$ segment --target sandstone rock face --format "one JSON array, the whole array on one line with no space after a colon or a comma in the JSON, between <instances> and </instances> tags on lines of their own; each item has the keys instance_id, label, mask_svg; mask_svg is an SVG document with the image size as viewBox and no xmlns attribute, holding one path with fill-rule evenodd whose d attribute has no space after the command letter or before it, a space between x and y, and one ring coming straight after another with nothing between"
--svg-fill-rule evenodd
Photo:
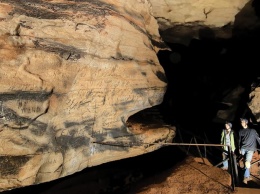
<instances>
[{"instance_id":1,"label":"sandstone rock face","mask_svg":"<svg viewBox=\"0 0 260 194\"><path fill-rule=\"evenodd\" d=\"M260 87L256 87L250 94L250 99L251 99L249 103L248 104L249 107L255 117L257 122L260 122Z\"/></svg>"},{"instance_id":2,"label":"sandstone rock face","mask_svg":"<svg viewBox=\"0 0 260 194\"><path fill-rule=\"evenodd\" d=\"M182 25L192 25L192 23L196 23L196 25L202 25L216 27L222 27L230 23L233 23L235 19L235 15L251 0L234 0L230 1L222 0L191 0L193 1L187 0L163 0L165 1L150 0L153 8L153 12L156 19L157 19L160 26L160 29L164 30L168 28L172 28L175 25L181 24Z\"/></svg>"},{"instance_id":3,"label":"sandstone rock face","mask_svg":"<svg viewBox=\"0 0 260 194\"><path fill-rule=\"evenodd\" d=\"M245 5L250 4L250 0L233 0L229 1L223 0L166 0L162 1L154 0L150 0L153 8L153 13L158 22L161 33L160 33L164 38L165 41L170 42L175 42L183 44L188 45L193 38L203 38L200 36L207 36L212 35L213 32L216 37L227 38L232 37L232 28L236 19L236 16L241 10ZM210 34L200 31L206 27L209 27L212 32ZM241 23L249 23L247 22L241 21Z\"/></svg>"},{"instance_id":4,"label":"sandstone rock face","mask_svg":"<svg viewBox=\"0 0 260 194\"><path fill-rule=\"evenodd\" d=\"M29 0L25 1L9 0L0 0L0 144L0 189L5 190L45 182L69 175L88 167L111 161L138 155L158 149L162 146L153 142L170 142L174 136L174 130L166 126L142 128L138 130L126 125L128 118L139 111L161 103L166 89L166 81L163 69L160 65L156 54L159 49L164 49L158 30L158 25L151 12L151 6L147 0L128 1L122 0L114 1L110 0L102 1L83 0L79 1L63 0Z\"/></svg>"}]
</instances>

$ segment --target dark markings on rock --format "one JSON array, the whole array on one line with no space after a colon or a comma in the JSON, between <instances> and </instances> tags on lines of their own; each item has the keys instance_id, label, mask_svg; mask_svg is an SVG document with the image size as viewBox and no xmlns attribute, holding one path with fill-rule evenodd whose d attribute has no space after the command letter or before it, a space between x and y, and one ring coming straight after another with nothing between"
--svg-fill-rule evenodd
<instances>
[{"instance_id":1,"label":"dark markings on rock","mask_svg":"<svg viewBox=\"0 0 260 194\"><path fill-rule=\"evenodd\" d=\"M130 142L122 141L118 140L120 141L114 141L108 142L110 141L98 142L94 142L94 143L105 146L107 145L113 147L124 148L123 151L127 151L129 149L124 149L127 148L139 146L149 147L150 146L149 144L145 145L144 146L142 142Z\"/></svg>"},{"instance_id":2,"label":"dark markings on rock","mask_svg":"<svg viewBox=\"0 0 260 194\"><path fill-rule=\"evenodd\" d=\"M85 131L88 131L90 136L92 134L92 130L94 123L95 122L92 122L88 124L84 124L84 127Z\"/></svg>"},{"instance_id":3,"label":"dark markings on rock","mask_svg":"<svg viewBox=\"0 0 260 194\"><path fill-rule=\"evenodd\" d=\"M153 40L155 39L150 38L152 45L162 49L169 49L169 48L165 43L161 41L160 42Z\"/></svg>"},{"instance_id":4,"label":"dark markings on rock","mask_svg":"<svg viewBox=\"0 0 260 194\"><path fill-rule=\"evenodd\" d=\"M37 136L43 136L45 133L47 128L47 124L45 123L40 122L38 121L34 121L31 126L30 129L31 133Z\"/></svg>"},{"instance_id":5,"label":"dark markings on rock","mask_svg":"<svg viewBox=\"0 0 260 194\"><path fill-rule=\"evenodd\" d=\"M75 136L76 132L77 134L77 130L75 129L71 129L73 130L69 130L68 134L70 135L68 136L73 136L71 137Z\"/></svg>"},{"instance_id":6,"label":"dark markings on rock","mask_svg":"<svg viewBox=\"0 0 260 194\"><path fill-rule=\"evenodd\" d=\"M149 97L148 100L148 101L151 106L155 106L157 101L157 104L159 100L155 101L150 99Z\"/></svg>"},{"instance_id":7,"label":"dark markings on rock","mask_svg":"<svg viewBox=\"0 0 260 194\"><path fill-rule=\"evenodd\" d=\"M29 124L32 122L32 119L23 117L20 117L16 112L11 109L5 108L3 114L4 117L7 123L7 124L4 125L8 126L13 129L17 129L21 130L23 129L27 129Z\"/></svg>"},{"instance_id":8,"label":"dark markings on rock","mask_svg":"<svg viewBox=\"0 0 260 194\"><path fill-rule=\"evenodd\" d=\"M106 131L106 136L112 137L115 141L111 142L112 143L107 143L104 141L97 141L97 143L104 145L109 145L113 147L113 150L115 146L118 147L129 147L135 146L138 144L139 140L132 134L127 131L127 127L125 126L120 127L122 128L104 128L104 131ZM122 142L122 137L125 140L123 141ZM119 150L117 149L121 150L119 148L116 149ZM122 150L126 151L125 149Z\"/></svg>"},{"instance_id":9,"label":"dark markings on rock","mask_svg":"<svg viewBox=\"0 0 260 194\"><path fill-rule=\"evenodd\" d=\"M97 144L98 147L94 147L100 152L109 150L114 151L128 151L129 144L128 146L122 144L122 141L118 140L119 144L115 143L118 141L114 141L113 140L114 144L109 144L105 143L105 139L109 136L114 139L123 138L127 138L127 140L123 143L128 144L132 141L135 141L135 137L127 132L122 131L121 132L119 128L115 128L115 129L110 128L108 129L104 129L103 131L107 130L107 132L99 133L94 133L92 137L95 139L95 142L93 143Z\"/></svg>"},{"instance_id":10,"label":"dark markings on rock","mask_svg":"<svg viewBox=\"0 0 260 194\"><path fill-rule=\"evenodd\" d=\"M62 149L67 149L71 148L75 149L81 147L85 147L89 145L90 141L90 139L82 136L78 137L74 137L69 135L63 135L59 137L56 137L56 142L60 147L61 145Z\"/></svg>"},{"instance_id":11,"label":"dark markings on rock","mask_svg":"<svg viewBox=\"0 0 260 194\"><path fill-rule=\"evenodd\" d=\"M58 148L54 147L49 148L51 147L47 144L48 145L44 144L46 145L41 145L41 147L39 147L36 151L37 154L43 153L50 152L50 150L50 148L52 152L53 150L53 149L57 148L56 149Z\"/></svg>"},{"instance_id":12,"label":"dark markings on rock","mask_svg":"<svg viewBox=\"0 0 260 194\"><path fill-rule=\"evenodd\" d=\"M107 142L108 143L102 142L104 143L100 142L99 143L97 142L96 141L95 151L98 152L106 152L107 150L112 151L119 151L128 152L129 148L129 146L122 146L122 144L118 144L118 146L115 141L114 144Z\"/></svg>"},{"instance_id":13,"label":"dark markings on rock","mask_svg":"<svg viewBox=\"0 0 260 194\"><path fill-rule=\"evenodd\" d=\"M161 90L161 88L155 87L150 87L148 88L137 88L133 89L133 93L134 92L137 94L142 95L146 95L146 92L147 90L152 91L152 90L156 91L157 90Z\"/></svg>"},{"instance_id":14,"label":"dark markings on rock","mask_svg":"<svg viewBox=\"0 0 260 194\"><path fill-rule=\"evenodd\" d=\"M150 39L151 44L147 45L146 46L150 49L152 50L154 46L158 47L159 48L166 49L168 48L166 44L162 41L159 42L154 40L149 33L145 31L139 26L133 22L129 22L132 26L146 36Z\"/></svg>"},{"instance_id":15,"label":"dark markings on rock","mask_svg":"<svg viewBox=\"0 0 260 194\"><path fill-rule=\"evenodd\" d=\"M24 28L31 29L32 29L32 27L27 25L26 26L26 21L20 21L20 24L18 24Z\"/></svg>"},{"instance_id":16,"label":"dark markings on rock","mask_svg":"<svg viewBox=\"0 0 260 194\"><path fill-rule=\"evenodd\" d=\"M155 62L152 60L148 60L147 63L151 65L156 66Z\"/></svg>"},{"instance_id":17,"label":"dark markings on rock","mask_svg":"<svg viewBox=\"0 0 260 194\"><path fill-rule=\"evenodd\" d=\"M119 137L125 137L132 136L132 134L128 132L126 126L122 126L121 128L103 128L109 136L114 138Z\"/></svg>"},{"instance_id":18,"label":"dark markings on rock","mask_svg":"<svg viewBox=\"0 0 260 194\"><path fill-rule=\"evenodd\" d=\"M99 11L101 11L101 13L106 14L110 14L111 11L115 12L117 11L116 8L111 5L106 3L102 1L96 0L95 1L91 0L72 0L76 3L77 9L78 9L82 11L87 11L85 10L91 11L86 13L94 13L93 15L99 14L98 10ZM78 3L82 3L83 4L78 4Z\"/></svg>"},{"instance_id":19,"label":"dark markings on rock","mask_svg":"<svg viewBox=\"0 0 260 194\"><path fill-rule=\"evenodd\" d=\"M144 95L148 89L149 88L134 88L133 91L134 92L137 94L142 95Z\"/></svg>"},{"instance_id":20,"label":"dark markings on rock","mask_svg":"<svg viewBox=\"0 0 260 194\"><path fill-rule=\"evenodd\" d=\"M85 118L87 119L81 122L64 122L65 129L66 128L68 128L76 126L85 126L85 129L92 127L94 123L94 119L92 118L89 119Z\"/></svg>"},{"instance_id":21,"label":"dark markings on rock","mask_svg":"<svg viewBox=\"0 0 260 194\"><path fill-rule=\"evenodd\" d=\"M159 71L157 71L156 74L157 77L162 81L166 83L168 82L167 78L163 72Z\"/></svg>"},{"instance_id":22,"label":"dark markings on rock","mask_svg":"<svg viewBox=\"0 0 260 194\"><path fill-rule=\"evenodd\" d=\"M95 121L95 119L91 117L92 118L87 119L86 117L85 120L82 122L81 123L82 125L89 126L93 126L93 125Z\"/></svg>"},{"instance_id":23,"label":"dark markings on rock","mask_svg":"<svg viewBox=\"0 0 260 194\"><path fill-rule=\"evenodd\" d=\"M50 92L37 92L19 91L14 91L11 93L0 93L0 101L4 101L15 100L33 100L38 102L42 102L48 99L52 93L52 91Z\"/></svg>"},{"instance_id":24,"label":"dark markings on rock","mask_svg":"<svg viewBox=\"0 0 260 194\"><path fill-rule=\"evenodd\" d=\"M104 133L93 131L90 132L91 137L95 139L96 141L101 142L99 141L104 141L107 136L107 133L103 132Z\"/></svg>"},{"instance_id":25,"label":"dark markings on rock","mask_svg":"<svg viewBox=\"0 0 260 194\"><path fill-rule=\"evenodd\" d=\"M116 56L111 56L112 59L117 60L131 61L133 60L133 58L128 56L123 56L119 51L118 53L117 51Z\"/></svg>"},{"instance_id":26,"label":"dark markings on rock","mask_svg":"<svg viewBox=\"0 0 260 194\"><path fill-rule=\"evenodd\" d=\"M141 72L142 75L146 76L148 74L145 72Z\"/></svg>"},{"instance_id":27,"label":"dark markings on rock","mask_svg":"<svg viewBox=\"0 0 260 194\"><path fill-rule=\"evenodd\" d=\"M24 164L30 160L31 156L0 156L0 173L2 177L8 176L10 175L14 175L19 173L21 167L25 165Z\"/></svg>"},{"instance_id":28,"label":"dark markings on rock","mask_svg":"<svg viewBox=\"0 0 260 194\"><path fill-rule=\"evenodd\" d=\"M65 127L66 128L70 128L71 127L81 125L77 122L66 122L64 123Z\"/></svg>"},{"instance_id":29,"label":"dark markings on rock","mask_svg":"<svg viewBox=\"0 0 260 194\"><path fill-rule=\"evenodd\" d=\"M65 18L69 16L65 13L62 13L56 3L55 5L53 4L47 3L43 1L39 0L25 0L27 1L19 0L2 0L0 1L5 2L14 5L14 8L12 12L8 14L12 15L16 14L25 15L29 17L32 17L42 19L54 19ZM58 10L60 11L56 12L54 12Z\"/></svg>"},{"instance_id":30,"label":"dark markings on rock","mask_svg":"<svg viewBox=\"0 0 260 194\"><path fill-rule=\"evenodd\" d=\"M0 2L4 3L8 3L13 5L14 9L10 14L11 15L18 14L25 15L29 17L33 17L41 19L55 19L66 18L70 19L71 15L66 13L69 11L73 12L76 11L80 11L85 14L87 15L100 16L104 16L110 12L108 11L111 11L113 7L100 1L84 0L80 1L78 0L74 0L70 2L72 3L56 3L48 2L41 0L1 0Z\"/></svg>"},{"instance_id":31,"label":"dark markings on rock","mask_svg":"<svg viewBox=\"0 0 260 194\"><path fill-rule=\"evenodd\" d=\"M36 48L39 49L43 50L47 52L59 53L57 54L61 55L59 56L67 60L70 60L75 61L81 58L81 56L83 53L82 51L76 48L71 46L67 46L56 42L49 42L45 40L41 39L36 39L38 40L33 41Z\"/></svg>"},{"instance_id":32,"label":"dark markings on rock","mask_svg":"<svg viewBox=\"0 0 260 194\"><path fill-rule=\"evenodd\" d=\"M147 36L146 30L145 32L140 26L139 26L133 22L131 21L128 22L137 30L141 32L141 33L146 35Z\"/></svg>"},{"instance_id":33,"label":"dark markings on rock","mask_svg":"<svg viewBox=\"0 0 260 194\"><path fill-rule=\"evenodd\" d=\"M116 105L116 108L122 110L120 109L125 109L125 106L134 102L133 100L128 100L130 101L127 101L119 103L114 104L115 107Z\"/></svg>"}]
</instances>

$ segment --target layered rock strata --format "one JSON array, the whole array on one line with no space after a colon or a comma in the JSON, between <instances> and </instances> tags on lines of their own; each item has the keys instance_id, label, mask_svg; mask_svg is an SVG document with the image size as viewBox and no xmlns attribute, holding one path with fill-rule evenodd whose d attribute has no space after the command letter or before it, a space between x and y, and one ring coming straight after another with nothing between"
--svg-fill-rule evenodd
<instances>
[{"instance_id":1,"label":"layered rock strata","mask_svg":"<svg viewBox=\"0 0 260 194\"><path fill-rule=\"evenodd\" d=\"M162 144L153 144L157 142L170 142L176 132L171 128L162 126L155 128L151 127L137 131L126 125L128 118L139 111L161 103L166 89L166 80L163 69L160 65L156 54L159 49L164 49L164 45L159 35L157 23L151 13L151 6L147 0L131 1L100 1L32 0L27 1L7 0L0 0L0 7L0 146L0 189L5 190L49 181L72 174L85 168L116 160L140 155L160 148Z\"/></svg>"}]
</instances>

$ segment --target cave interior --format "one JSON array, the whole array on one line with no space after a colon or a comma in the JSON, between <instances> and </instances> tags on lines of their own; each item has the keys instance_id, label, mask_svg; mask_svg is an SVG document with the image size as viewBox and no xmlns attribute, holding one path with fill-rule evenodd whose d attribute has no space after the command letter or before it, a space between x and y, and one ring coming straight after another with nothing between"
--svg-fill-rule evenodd
<instances>
[{"instance_id":1,"label":"cave interior","mask_svg":"<svg viewBox=\"0 0 260 194\"><path fill-rule=\"evenodd\" d=\"M234 25L227 25L218 30L224 32L228 31L231 35L227 37L218 34L216 30L206 26L199 26L197 33L190 36L187 45L187 37L185 37L185 43L174 41L176 37L171 33L175 28L160 32L162 38L170 49L166 50L162 50L158 52L158 58L160 63L164 69L168 84L167 89L162 103L158 105L139 112L131 117L137 118L142 114L147 114L156 112L155 116L162 120L165 124L172 125L183 131L184 142L190 142L193 134L199 139L207 140L211 143L219 143L220 139L220 133L223 128L226 121L232 122L234 131L240 128L239 118L244 117L249 118L253 127L259 131L259 125L254 116L250 111L247 104L250 101L249 94L253 89L260 85L259 65L260 37L260 5L259 1L253 1L252 7L257 17L256 21L252 24L243 28L239 25L241 17L244 15L243 10L237 14ZM98 188L99 193L125 193L128 188L125 185L116 191L112 189L116 185L123 184L122 180L130 174L136 178L133 182L140 179L140 177L150 176L171 167L187 155L181 149L170 146L166 146L152 153L136 157L108 163L97 166L51 182L2 192L8 194L14 194L22 192L32 193L80 193L83 188L91 191L91 183L105 179L109 179L110 185L106 188ZM217 111L229 109L230 105L222 100L239 85L245 89L237 106L236 110L227 120L217 119ZM214 154L217 159L221 158L221 152L215 152ZM174 142L180 142L178 133ZM189 135L185 136L185 130Z\"/></svg>"}]
</instances>

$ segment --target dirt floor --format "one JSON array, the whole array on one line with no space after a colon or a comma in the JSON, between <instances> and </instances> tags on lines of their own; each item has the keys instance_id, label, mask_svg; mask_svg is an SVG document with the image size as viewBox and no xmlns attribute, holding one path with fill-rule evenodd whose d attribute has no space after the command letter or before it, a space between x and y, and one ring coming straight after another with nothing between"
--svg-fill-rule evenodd
<instances>
[{"instance_id":1,"label":"dirt floor","mask_svg":"<svg viewBox=\"0 0 260 194\"><path fill-rule=\"evenodd\" d=\"M251 169L251 173L253 180L246 185L240 180L232 186L232 181L230 173L227 171L223 171L221 168L212 166L206 159L196 158L189 156L174 167L165 171L160 174L157 174L142 181L138 183L133 187L131 189L127 194L224 194L235 193L239 194L242 192L243 194L248 193L252 194L256 193L260 193L260 163L255 163ZM260 155L256 152L253 159L253 162L260 159ZM242 170L238 166L238 170L242 175ZM241 180L241 174L239 178Z\"/></svg>"},{"instance_id":2,"label":"dirt floor","mask_svg":"<svg viewBox=\"0 0 260 194\"><path fill-rule=\"evenodd\" d=\"M205 158L198 157L192 156L185 156L183 160L179 161L178 163L155 174L143 178L130 186L129 192L122 192L125 194L191 194L224 194L235 193L239 194L239 188L243 194L247 193L254 194L253 190L260 194L260 152L256 151L253 157L251 169L251 177L254 179L245 184L243 182L243 159L239 160L236 165L235 165L237 169L232 171L232 173L230 169L227 171L222 170L219 165L214 164L214 165ZM221 153L213 152L215 156L216 155L221 155ZM186 153L187 149L183 152ZM174 155L175 157L178 153Z\"/></svg>"}]
</instances>

